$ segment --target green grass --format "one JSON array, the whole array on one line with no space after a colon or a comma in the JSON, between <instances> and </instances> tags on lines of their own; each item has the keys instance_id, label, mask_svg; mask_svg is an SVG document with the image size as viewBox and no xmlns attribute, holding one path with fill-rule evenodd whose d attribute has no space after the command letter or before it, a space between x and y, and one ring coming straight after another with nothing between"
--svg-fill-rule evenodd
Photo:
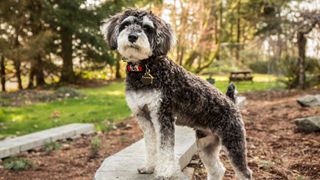
<instances>
[{"instance_id":1,"label":"green grass","mask_svg":"<svg viewBox=\"0 0 320 180\"><path fill-rule=\"evenodd\" d=\"M131 113L126 104L124 90L124 83L116 82L106 86L97 88L84 88L79 90L87 97L79 99L63 99L65 100L46 103L40 103L18 107L1 107L0 112L0 138L11 135L21 135L45 129L75 122L90 123L95 123L98 130L105 130L109 128L106 122L118 122L131 116ZM236 83L236 86L239 92L247 92L281 88L273 76L255 75L254 83L246 82ZM229 83L226 80L226 76L215 77L217 81L215 85L218 88L222 91L225 92Z\"/></svg>"},{"instance_id":2,"label":"green grass","mask_svg":"<svg viewBox=\"0 0 320 180\"><path fill-rule=\"evenodd\" d=\"M84 93L87 97L80 99L66 99L61 101L57 101L49 103L41 103L19 107L1 107L0 112L0 131L0 136L17 135L25 134L53 127L76 122L82 122L95 123L98 129L103 129L106 127L103 123L104 120L115 122L122 120L130 116L130 111L125 102L124 87L124 83L113 83L110 85L99 88L89 88L81 89L80 92Z\"/></svg>"},{"instance_id":3,"label":"green grass","mask_svg":"<svg viewBox=\"0 0 320 180\"><path fill-rule=\"evenodd\" d=\"M277 77L272 75L262 74L253 74L253 82L247 81L246 81L235 83L237 89L239 93L257 91L261 91L275 89L279 89L284 88L284 85L277 81ZM215 86L223 92L225 92L226 91L229 84L229 77L225 75L214 75L212 76L216 81ZM209 77L207 76L201 76L201 78L206 79Z\"/></svg>"}]
</instances>

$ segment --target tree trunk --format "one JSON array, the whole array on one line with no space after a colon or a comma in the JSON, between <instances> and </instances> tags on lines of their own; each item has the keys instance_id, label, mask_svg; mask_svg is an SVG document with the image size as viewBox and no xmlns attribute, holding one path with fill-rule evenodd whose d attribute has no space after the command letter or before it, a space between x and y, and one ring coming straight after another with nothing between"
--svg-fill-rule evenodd
<instances>
[{"instance_id":1,"label":"tree trunk","mask_svg":"<svg viewBox=\"0 0 320 180\"><path fill-rule=\"evenodd\" d=\"M219 36L219 40L218 42L220 43L224 41L223 30L223 2L224 1L220 0L219 11L219 16L218 14L219 22L219 28L218 32ZM216 54L216 59L219 60L221 59L220 55L220 51L219 50L217 56Z\"/></svg>"},{"instance_id":2,"label":"tree trunk","mask_svg":"<svg viewBox=\"0 0 320 180\"><path fill-rule=\"evenodd\" d=\"M217 14L214 15L215 21L214 25L215 31L214 35L215 39L215 43L217 44L218 43L218 39L219 35L218 32L219 34L218 27L218 23L219 19Z\"/></svg>"},{"instance_id":3,"label":"tree trunk","mask_svg":"<svg viewBox=\"0 0 320 180\"><path fill-rule=\"evenodd\" d=\"M37 86L44 86L45 84L44 75L43 68L43 64L42 60L41 55L38 55L37 60L36 58L36 63L37 67L35 73L36 78L36 82Z\"/></svg>"},{"instance_id":4,"label":"tree trunk","mask_svg":"<svg viewBox=\"0 0 320 180\"><path fill-rule=\"evenodd\" d=\"M23 89L21 77L21 64L20 60L16 59L14 61L15 75L17 79L18 89L21 90Z\"/></svg>"},{"instance_id":5,"label":"tree trunk","mask_svg":"<svg viewBox=\"0 0 320 180\"><path fill-rule=\"evenodd\" d=\"M298 87L302 89L306 88L305 87L305 56L306 46L307 40L304 33L300 32L297 33L298 51L299 56L298 59L298 65L299 69L298 82Z\"/></svg>"},{"instance_id":6,"label":"tree trunk","mask_svg":"<svg viewBox=\"0 0 320 180\"><path fill-rule=\"evenodd\" d=\"M241 26L240 11L241 2L240 0L238 1L237 12L237 17L238 15L237 20L237 38L236 53L236 60L239 61L240 57L240 44L241 28L240 30Z\"/></svg>"},{"instance_id":7,"label":"tree trunk","mask_svg":"<svg viewBox=\"0 0 320 180\"><path fill-rule=\"evenodd\" d=\"M29 76L29 79L27 88L30 89L34 87L34 83L35 71L36 67L34 62L32 60L31 65Z\"/></svg>"},{"instance_id":8,"label":"tree trunk","mask_svg":"<svg viewBox=\"0 0 320 180\"><path fill-rule=\"evenodd\" d=\"M73 69L72 52L72 35L68 30L62 29L61 32L60 37L61 35L61 46L62 50L61 54L63 62L63 64L61 74L60 82L70 83L74 83L75 81L75 75Z\"/></svg>"},{"instance_id":9,"label":"tree trunk","mask_svg":"<svg viewBox=\"0 0 320 180\"><path fill-rule=\"evenodd\" d=\"M4 93L6 90L6 85L5 87L6 82L6 78L5 65L5 61L4 63L5 59L4 56L1 56L0 59L0 75L1 85L1 89Z\"/></svg>"},{"instance_id":10,"label":"tree trunk","mask_svg":"<svg viewBox=\"0 0 320 180\"><path fill-rule=\"evenodd\" d=\"M115 78L117 79L121 79L120 68L120 64L119 60L116 60L116 69Z\"/></svg>"}]
</instances>

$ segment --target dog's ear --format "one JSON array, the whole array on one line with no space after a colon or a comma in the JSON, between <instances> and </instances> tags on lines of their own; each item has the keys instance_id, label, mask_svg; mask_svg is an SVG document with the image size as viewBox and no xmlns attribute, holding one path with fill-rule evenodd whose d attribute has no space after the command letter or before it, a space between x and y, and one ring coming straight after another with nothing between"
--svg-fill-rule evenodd
<instances>
[{"instance_id":1,"label":"dog's ear","mask_svg":"<svg viewBox=\"0 0 320 180\"><path fill-rule=\"evenodd\" d=\"M107 19L103 21L101 27L100 25L100 29L106 41L112 50L118 49L117 48L117 40L118 30L119 20L122 15L122 13L111 17L112 18Z\"/></svg>"},{"instance_id":2,"label":"dog's ear","mask_svg":"<svg viewBox=\"0 0 320 180\"><path fill-rule=\"evenodd\" d=\"M175 35L170 24L167 23L163 20L158 17L154 16L154 21L156 25L157 29L156 30L156 36L155 43L154 54L161 55L166 55L175 45L176 40Z\"/></svg>"}]
</instances>

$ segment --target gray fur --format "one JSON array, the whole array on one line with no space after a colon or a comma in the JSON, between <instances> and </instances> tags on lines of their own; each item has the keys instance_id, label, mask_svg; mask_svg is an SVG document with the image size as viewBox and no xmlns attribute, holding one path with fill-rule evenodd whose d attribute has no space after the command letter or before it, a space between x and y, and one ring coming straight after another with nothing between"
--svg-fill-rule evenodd
<instances>
[{"instance_id":1,"label":"gray fur","mask_svg":"<svg viewBox=\"0 0 320 180\"><path fill-rule=\"evenodd\" d=\"M203 155L203 161L207 162L206 167L210 173L214 174L214 167L210 167L214 160L219 159L211 153L217 153L221 144L225 148L234 167L240 179L251 179L251 171L247 165L245 131L240 112L234 101L235 97L234 93L235 89L234 85L231 85L226 96L207 82L188 72L183 68L172 61L168 59L166 55L172 46L173 39L174 37L170 25L154 15L150 12L131 9L115 16L108 20L109 26L104 32L108 43L112 48L116 47L116 43L115 38L119 32L119 23L128 16L133 16L137 17L137 25L144 16L148 16L155 26L154 32L144 31L148 36L149 42L152 47L152 55L147 59L137 62L144 67L142 72L127 72L126 83L126 92L149 92L152 90L156 90L162 94L160 104L156 111L151 108L146 104L141 107L138 116L143 116L146 118L140 118L152 123L157 132L156 125L157 123L160 129L159 140L160 140L158 153L164 153L164 149L169 150L172 155L174 148L174 123L186 126L196 129L198 142L201 138L205 138L209 141L205 147L198 147ZM150 72L155 79L153 83L149 85L145 85L140 81L148 66ZM161 174L157 174L158 179L169 179L174 176L166 177ZM158 118L156 121L151 119L151 113L156 113ZM157 166L164 166L160 161Z\"/></svg>"}]
</instances>

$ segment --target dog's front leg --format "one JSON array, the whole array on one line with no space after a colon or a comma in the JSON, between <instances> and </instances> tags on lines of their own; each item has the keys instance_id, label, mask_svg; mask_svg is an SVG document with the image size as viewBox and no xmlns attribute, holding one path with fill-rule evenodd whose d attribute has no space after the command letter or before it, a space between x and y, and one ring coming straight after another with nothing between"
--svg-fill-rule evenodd
<instances>
[{"instance_id":1,"label":"dog's front leg","mask_svg":"<svg viewBox=\"0 0 320 180\"><path fill-rule=\"evenodd\" d=\"M174 119L171 110L170 106L163 101L158 109L151 112L151 116L153 124L155 129L157 141L157 158L158 160L156 166L156 179L166 180L169 179L182 179L177 177L182 174L177 161L174 154L174 143L175 145L174 134L175 129L174 126Z\"/></svg>"},{"instance_id":2,"label":"dog's front leg","mask_svg":"<svg viewBox=\"0 0 320 180\"><path fill-rule=\"evenodd\" d=\"M144 135L144 139L146 152L145 165L144 167L138 169L139 174L150 174L154 172L155 167L157 159L155 157L156 153L157 155L156 142L156 137L155 130L152 123L150 116L150 113L147 106L144 106L142 110L136 115L138 120L139 125L143 131Z\"/></svg>"}]
</instances>

